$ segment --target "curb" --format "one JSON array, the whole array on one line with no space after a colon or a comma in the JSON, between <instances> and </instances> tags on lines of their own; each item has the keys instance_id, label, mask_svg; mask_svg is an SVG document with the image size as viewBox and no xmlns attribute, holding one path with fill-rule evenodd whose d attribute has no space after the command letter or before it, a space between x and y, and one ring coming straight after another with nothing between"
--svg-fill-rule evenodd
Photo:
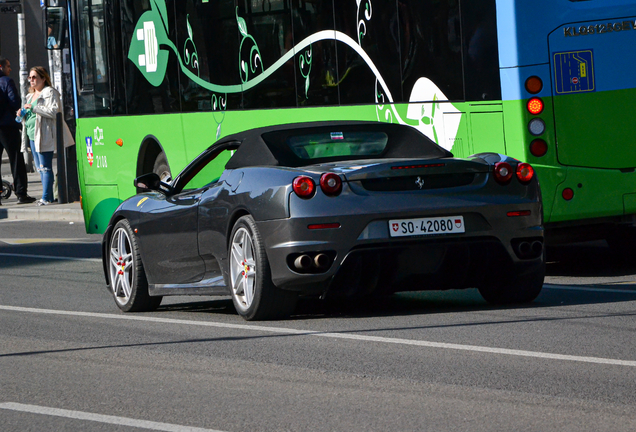
<instances>
[{"instance_id":1,"label":"curb","mask_svg":"<svg viewBox=\"0 0 636 432\"><path fill-rule=\"evenodd\" d=\"M45 209L40 207L15 209L11 208L7 208L7 209L0 207L0 221L5 220L47 221L58 221L79 222L84 223L84 218L83 211L78 208L47 208Z\"/></svg>"}]
</instances>

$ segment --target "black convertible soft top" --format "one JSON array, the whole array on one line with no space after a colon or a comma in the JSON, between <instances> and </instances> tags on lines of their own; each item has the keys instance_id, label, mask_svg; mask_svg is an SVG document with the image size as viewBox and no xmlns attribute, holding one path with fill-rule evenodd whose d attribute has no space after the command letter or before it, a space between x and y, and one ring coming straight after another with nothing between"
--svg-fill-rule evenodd
<instances>
[{"instance_id":1,"label":"black convertible soft top","mask_svg":"<svg viewBox=\"0 0 636 432\"><path fill-rule=\"evenodd\" d=\"M371 156L365 156L364 159L394 158L420 158L424 159L435 158L452 157L452 153L442 148L413 127L402 125L377 122L349 121L332 121L328 122L319 122L288 124L252 129L228 136L220 140L216 144L236 142L240 145L226 165L225 169L234 169L252 166L275 166L300 167L325 162L359 159L359 156L333 156L309 159L300 157L290 148L289 141L295 137L306 135L331 134L358 132L378 132L386 134L388 140L382 152Z\"/></svg>"}]
</instances>

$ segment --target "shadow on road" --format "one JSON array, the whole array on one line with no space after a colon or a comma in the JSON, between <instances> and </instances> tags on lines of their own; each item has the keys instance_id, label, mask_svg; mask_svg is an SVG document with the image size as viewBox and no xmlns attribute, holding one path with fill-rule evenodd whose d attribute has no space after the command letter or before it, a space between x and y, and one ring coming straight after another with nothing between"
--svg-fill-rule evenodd
<instances>
[{"instance_id":1,"label":"shadow on road","mask_svg":"<svg viewBox=\"0 0 636 432\"><path fill-rule=\"evenodd\" d=\"M604 240L595 242L577 243L550 247L547 251L547 276L595 277L606 277L636 275L636 253L633 257L623 256L612 251Z\"/></svg>"}]
</instances>

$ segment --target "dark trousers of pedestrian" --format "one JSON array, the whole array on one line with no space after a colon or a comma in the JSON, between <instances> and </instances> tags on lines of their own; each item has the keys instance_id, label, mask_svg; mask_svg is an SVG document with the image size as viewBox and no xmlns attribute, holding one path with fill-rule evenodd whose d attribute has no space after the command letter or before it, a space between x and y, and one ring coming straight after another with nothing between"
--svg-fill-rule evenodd
<instances>
[{"instance_id":1,"label":"dark trousers of pedestrian","mask_svg":"<svg viewBox=\"0 0 636 432\"><path fill-rule=\"evenodd\" d=\"M19 129L14 127L0 127L0 160L1 162L3 149L7 152L13 178L14 189L17 196L20 197L25 197L27 194L27 173L24 158L20 151L21 145L21 133Z\"/></svg>"}]
</instances>

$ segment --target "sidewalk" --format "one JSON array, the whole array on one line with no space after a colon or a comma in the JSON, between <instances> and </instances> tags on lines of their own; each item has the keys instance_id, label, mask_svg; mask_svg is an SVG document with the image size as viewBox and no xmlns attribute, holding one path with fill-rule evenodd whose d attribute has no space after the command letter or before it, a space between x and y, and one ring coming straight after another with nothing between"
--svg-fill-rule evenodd
<instances>
[{"instance_id":1,"label":"sidewalk","mask_svg":"<svg viewBox=\"0 0 636 432\"><path fill-rule=\"evenodd\" d=\"M0 221L5 220L53 221L64 221L84 223L83 211L81 209L79 202L64 204L53 203L46 206L37 206L36 203L28 204L19 204L14 190L8 199L2 199L0 207ZM28 173L28 195L39 200L42 196L42 186L38 172ZM2 179L7 181L13 183L10 166L5 153L1 167Z\"/></svg>"}]
</instances>

